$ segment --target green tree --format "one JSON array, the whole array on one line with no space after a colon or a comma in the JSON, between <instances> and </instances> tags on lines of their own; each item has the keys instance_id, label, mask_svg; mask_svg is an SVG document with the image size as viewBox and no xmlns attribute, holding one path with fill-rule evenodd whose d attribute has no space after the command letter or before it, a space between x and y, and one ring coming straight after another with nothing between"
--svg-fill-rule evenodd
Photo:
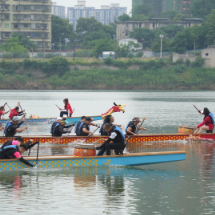
<instances>
[{"instance_id":1,"label":"green tree","mask_svg":"<svg viewBox=\"0 0 215 215\"><path fill-rule=\"evenodd\" d=\"M118 20L123 22L126 21L131 21L131 17L127 14L124 14L120 16L119 15Z\"/></svg>"},{"instance_id":2,"label":"green tree","mask_svg":"<svg viewBox=\"0 0 215 215\"><path fill-rule=\"evenodd\" d=\"M101 55L103 51L114 51L115 49L116 44L112 41L114 40L106 39L99 39L101 40L97 40L93 41L96 43L94 43L95 45L93 51L96 57L100 57L98 56Z\"/></svg>"},{"instance_id":3,"label":"green tree","mask_svg":"<svg viewBox=\"0 0 215 215\"><path fill-rule=\"evenodd\" d=\"M202 18L206 18L208 14L210 14L212 9L215 9L215 0L195 0L193 3L192 7L191 8L191 13L193 16L194 17Z\"/></svg>"},{"instance_id":4,"label":"green tree","mask_svg":"<svg viewBox=\"0 0 215 215\"><path fill-rule=\"evenodd\" d=\"M142 5L138 5L134 7L133 6L132 13L132 20L139 21L144 21L148 19L148 18L152 18L153 16L152 11L152 7L149 6L144 4L140 4Z\"/></svg>"},{"instance_id":5,"label":"green tree","mask_svg":"<svg viewBox=\"0 0 215 215\"><path fill-rule=\"evenodd\" d=\"M178 13L174 10L170 10L172 11L167 11L162 13L161 16L161 18L169 18L171 21Z\"/></svg>"},{"instance_id":6,"label":"green tree","mask_svg":"<svg viewBox=\"0 0 215 215\"><path fill-rule=\"evenodd\" d=\"M179 13L171 20L174 21L179 21L187 16L184 14Z\"/></svg>"},{"instance_id":7,"label":"green tree","mask_svg":"<svg viewBox=\"0 0 215 215\"><path fill-rule=\"evenodd\" d=\"M73 29L73 25L69 23L69 20L61 18L58 16L52 15L51 21L52 29L52 42L55 42L53 43L58 44L60 41L60 37L63 44L63 39L66 38L68 38L71 42L75 40L76 35Z\"/></svg>"},{"instance_id":8,"label":"green tree","mask_svg":"<svg viewBox=\"0 0 215 215\"><path fill-rule=\"evenodd\" d=\"M165 52L170 51L170 45L168 41L164 38L162 42L162 51ZM157 40L152 46L152 51L156 52L160 52L161 46L161 40Z\"/></svg>"},{"instance_id":9,"label":"green tree","mask_svg":"<svg viewBox=\"0 0 215 215\"><path fill-rule=\"evenodd\" d=\"M209 15L207 17L207 21L206 26L207 30L206 34L207 42L208 45L214 44L215 34L215 9L213 9Z\"/></svg>"},{"instance_id":10,"label":"green tree","mask_svg":"<svg viewBox=\"0 0 215 215\"><path fill-rule=\"evenodd\" d=\"M29 51L23 46L22 46L20 42L18 37L11 37L11 38L7 40L4 44L0 45L0 50L3 51L10 53L18 54L22 53L26 53Z\"/></svg>"},{"instance_id":11,"label":"green tree","mask_svg":"<svg viewBox=\"0 0 215 215\"><path fill-rule=\"evenodd\" d=\"M177 33L177 32L185 30L183 29L185 28L181 25L175 25L171 24L164 27L161 27L160 29L167 34L167 35L169 39L174 38Z\"/></svg>"}]
</instances>

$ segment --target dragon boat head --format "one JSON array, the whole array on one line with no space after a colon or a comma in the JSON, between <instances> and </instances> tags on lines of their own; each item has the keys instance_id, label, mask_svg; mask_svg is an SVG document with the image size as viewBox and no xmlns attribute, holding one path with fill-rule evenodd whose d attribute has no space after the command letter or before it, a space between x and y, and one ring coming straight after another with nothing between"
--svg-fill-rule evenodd
<instances>
[{"instance_id":1,"label":"dragon boat head","mask_svg":"<svg viewBox=\"0 0 215 215\"><path fill-rule=\"evenodd\" d=\"M102 118L104 118L108 115L110 115L115 112L121 112L121 110L124 114L125 110L126 109L122 109L127 106L125 104L121 105L118 104L118 105L114 102L113 104L115 105L111 107L106 113L102 114Z\"/></svg>"}]
</instances>

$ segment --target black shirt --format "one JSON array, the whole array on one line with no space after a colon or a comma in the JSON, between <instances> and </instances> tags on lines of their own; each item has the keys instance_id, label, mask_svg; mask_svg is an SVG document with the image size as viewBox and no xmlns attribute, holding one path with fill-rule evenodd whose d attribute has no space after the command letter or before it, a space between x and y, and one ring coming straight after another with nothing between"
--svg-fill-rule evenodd
<instances>
[{"instance_id":1,"label":"black shirt","mask_svg":"<svg viewBox=\"0 0 215 215\"><path fill-rule=\"evenodd\" d=\"M136 131L136 124L135 126L133 122L131 122L128 126L127 128L129 128L130 127L132 132L135 133ZM127 129L126 130L126 135L132 135L132 134L127 132Z\"/></svg>"},{"instance_id":2,"label":"black shirt","mask_svg":"<svg viewBox=\"0 0 215 215\"><path fill-rule=\"evenodd\" d=\"M8 127L5 131L5 136L7 137L11 137L15 136L16 132L16 129L20 127L21 125L22 123L23 125L23 121L22 121L17 124L11 123L10 127L9 125ZM7 128L7 125L6 126Z\"/></svg>"},{"instance_id":3,"label":"black shirt","mask_svg":"<svg viewBox=\"0 0 215 215\"><path fill-rule=\"evenodd\" d=\"M90 128L89 130L89 125L88 125L85 123L83 123L80 128L79 131L80 131L79 136L88 136L88 133L83 132L83 130L84 128L88 130L89 132Z\"/></svg>"}]
</instances>

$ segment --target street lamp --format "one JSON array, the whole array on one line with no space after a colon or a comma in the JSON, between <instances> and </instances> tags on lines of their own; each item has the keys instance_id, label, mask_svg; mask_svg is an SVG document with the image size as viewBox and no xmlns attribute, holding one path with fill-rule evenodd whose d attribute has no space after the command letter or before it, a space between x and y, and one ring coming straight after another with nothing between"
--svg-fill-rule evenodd
<instances>
[{"instance_id":1,"label":"street lamp","mask_svg":"<svg viewBox=\"0 0 215 215\"><path fill-rule=\"evenodd\" d=\"M161 41L160 54L160 58L162 58L162 40L164 37L164 35L160 35Z\"/></svg>"}]
</instances>

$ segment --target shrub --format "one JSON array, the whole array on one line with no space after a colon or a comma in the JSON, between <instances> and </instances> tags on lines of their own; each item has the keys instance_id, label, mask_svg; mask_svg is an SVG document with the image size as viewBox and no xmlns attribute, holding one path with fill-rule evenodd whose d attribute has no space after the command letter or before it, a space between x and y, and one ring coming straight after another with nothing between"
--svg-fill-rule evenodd
<instances>
[{"instance_id":1,"label":"shrub","mask_svg":"<svg viewBox=\"0 0 215 215\"><path fill-rule=\"evenodd\" d=\"M111 57L107 57L104 62L105 62L106 65L112 65L113 63L113 59Z\"/></svg>"},{"instance_id":2,"label":"shrub","mask_svg":"<svg viewBox=\"0 0 215 215\"><path fill-rule=\"evenodd\" d=\"M201 56L197 56L199 57L196 57L195 61L191 63L191 67L194 68L203 67L204 65L204 61L205 61Z\"/></svg>"}]
</instances>

